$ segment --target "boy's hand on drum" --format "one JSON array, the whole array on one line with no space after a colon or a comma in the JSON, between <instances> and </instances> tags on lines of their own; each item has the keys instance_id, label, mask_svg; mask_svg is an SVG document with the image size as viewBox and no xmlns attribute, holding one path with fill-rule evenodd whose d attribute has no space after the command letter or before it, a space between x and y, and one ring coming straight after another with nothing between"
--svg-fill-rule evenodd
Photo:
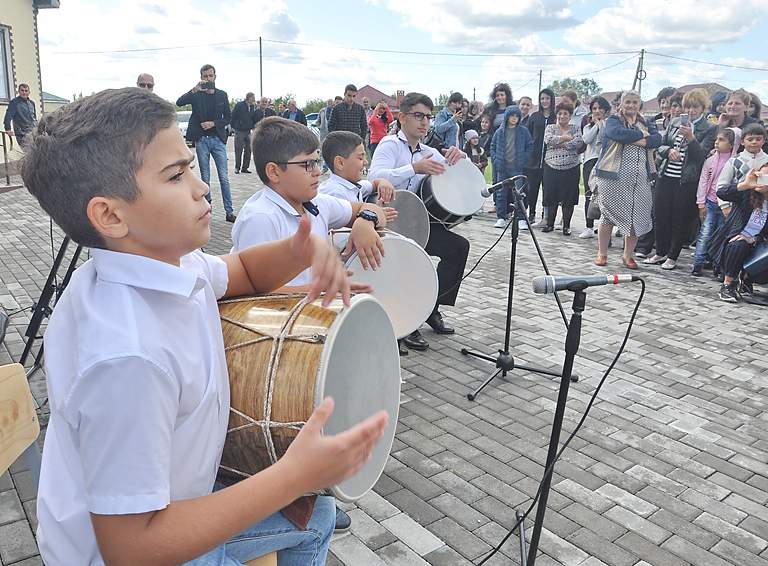
<instances>
[{"instance_id":1,"label":"boy's hand on drum","mask_svg":"<svg viewBox=\"0 0 768 566\"><path fill-rule=\"evenodd\" d=\"M350 281L350 288L353 293L373 293L373 289L371 285L367 283L362 283L358 282ZM350 270L346 272L348 277L352 277L354 274L354 272Z\"/></svg>"},{"instance_id":2,"label":"boy's hand on drum","mask_svg":"<svg viewBox=\"0 0 768 566\"><path fill-rule=\"evenodd\" d=\"M374 179L372 183L378 194L378 198L381 203L386 204L390 203L391 201L395 199L395 189L393 185L388 181L384 179Z\"/></svg>"},{"instance_id":3,"label":"boy's hand on drum","mask_svg":"<svg viewBox=\"0 0 768 566\"><path fill-rule=\"evenodd\" d=\"M457 147L453 146L448 149L445 153L446 162L450 165L455 165L458 161L467 157L467 155Z\"/></svg>"},{"instance_id":4,"label":"boy's hand on drum","mask_svg":"<svg viewBox=\"0 0 768 566\"><path fill-rule=\"evenodd\" d=\"M334 409L334 401L327 397L316 409L290 446L278 465L282 464L287 472L294 475L296 484L305 492L321 490L340 483L357 472L368 460L377 441L382 437L389 418L385 411L380 411L352 428L333 436L322 436L322 429L330 417Z\"/></svg>"},{"instance_id":5,"label":"boy's hand on drum","mask_svg":"<svg viewBox=\"0 0 768 566\"><path fill-rule=\"evenodd\" d=\"M306 213L300 220L298 229L292 240L293 252L311 266L312 280L307 298L311 302L317 299L324 291L323 306L328 306L337 295L341 293L344 305L349 306L350 302L350 284L346 273L346 269L341 262L337 251L324 239L311 233L311 223Z\"/></svg>"},{"instance_id":6,"label":"boy's hand on drum","mask_svg":"<svg viewBox=\"0 0 768 566\"><path fill-rule=\"evenodd\" d=\"M380 266L382 258L384 255L384 246L382 241L374 226L370 221L363 219L357 219L353 225L350 237L346 247L341 255L350 254L353 248L357 251L360 262L365 271L370 267L375 270Z\"/></svg>"},{"instance_id":7,"label":"boy's hand on drum","mask_svg":"<svg viewBox=\"0 0 768 566\"><path fill-rule=\"evenodd\" d=\"M398 211L395 209L391 207L386 207L383 209L384 213L387 223L389 223L395 220L398 216Z\"/></svg>"},{"instance_id":8,"label":"boy's hand on drum","mask_svg":"<svg viewBox=\"0 0 768 566\"><path fill-rule=\"evenodd\" d=\"M414 162L412 166L416 174L437 175L442 174L445 170L445 166L441 163L434 160L431 156L428 156L423 159Z\"/></svg>"}]
</instances>

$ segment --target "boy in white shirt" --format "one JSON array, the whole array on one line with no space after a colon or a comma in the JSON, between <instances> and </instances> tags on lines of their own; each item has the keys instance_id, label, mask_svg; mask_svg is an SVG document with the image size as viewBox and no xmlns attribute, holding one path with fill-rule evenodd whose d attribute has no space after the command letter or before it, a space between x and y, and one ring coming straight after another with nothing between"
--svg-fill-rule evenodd
<instances>
[{"instance_id":1,"label":"boy in white shirt","mask_svg":"<svg viewBox=\"0 0 768 566\"><path fill-rule=\"evenodd\" d=\"M348 227L352 229L346 253L354 246L364 269L370 267L376 269L380 264L384 249L376 228L386 227L387 220L384 210L375 204L352 202L317 193L322 161L319 157L317 138L310 130L296 122L272 116L259 122L253 133L252 140L256 170L265 187L249 199L241 209L232 231L233 252L255 244L287 238L296 232L300 219L309 217L312 232L321 237L327 237L329 230ZM294 291L301 290L311 279L311 271L305 270L287 284Z\"/></svg>"},{"instance_id":2,"label":"boy in white shirt","mask_svg":"<svg viewBox=\"0 0 768 566\"><path fill-rule=\"evenodd\" d=\"M348 302L349 285L336 253L322 239L312 235L305 220L295 237L216 258L198 251L210 238L210 206L204 198L209 189L190 169L194 159L177 129L175 107L145 89L107 90L80 100L42 119L26 153L22 174L27 187L62 229L79 244L92 248L92 259L77 269L56 307L45 334L47 383L51 407L38 494L38 541L43 561L49 566L120 564L237 564L279 549L281 564L324 564L333 523L333 498L318 498L306 530L299 530L278 511L308 491L325 488L354 473L367 458L387 419L381 413L339 436L323 437L320 432L334 405L330 399L320 405L279 463L228 488L212 493L228 423L229 386L216 298L270 292L311 264L314 276L309 299L326 290L326 303L339 291Z\"/></svg>"},{"instance_id":3,"label":"boy in white shirt","mask_svg":"<svg viewBox=\"0 0 768 566\"><path fill-rule=\"evenodd\" d=\"M388 204L394 197L394 186L385 179L364 180L363 176L368 164L367 155L361 138L356 133L345 131L337 131L329 134L324 141L322 147L322 156L331 171L330 178L319 185L319 192L352 202L364 202L372 194L377 194L379 200L384 204Z\"/></svg>"}]
</instances>

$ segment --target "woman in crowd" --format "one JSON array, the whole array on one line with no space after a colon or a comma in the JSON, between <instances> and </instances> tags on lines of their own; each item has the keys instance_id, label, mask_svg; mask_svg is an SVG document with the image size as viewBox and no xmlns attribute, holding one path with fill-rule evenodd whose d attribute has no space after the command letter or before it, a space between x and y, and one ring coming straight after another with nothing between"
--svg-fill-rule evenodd
<instances>
[{"instance_id":1,"label":"woman in crowd","mask_svg":"<svg viewBox=\"0 0 768 566\"><path fill-rule=\"evenodd\" d=\"M388 134L389 125L394 119L391 111L385 102L379 101L376 106L368 118L368 123L370 135L370 154L372 159L379 142Z\"/></svg>"},{"instance_id":2,"label":"woman in crowd","mask_svg":"<svg viewBox=\"0 0 768 566\"><path fill-rule=\"evenodd\" d=\"M672 87L665 87L661 89L657 95L657 103L660 111L653 119L659 132L663 132L669 124L669 100L676 92L676 88Z\"/></svg>"},{"instance_id":3,"label":"woman in crowd","mask_svg":"<svg viewBox=\"0 0 768 566\"><path fill-rule=\"evenodd\" d=\"M656 240L656 254L643 260L645 264L661 265L662 269L669 270L676 268L680 251L687 240L693 223L697 217L696 196L701 170L707 155L713 148L717 127L710 124L703 115L710 103L707 93L702 89L694 89L685 94L682 100L683 114L673 119L664 135L658 153L662 159L654 196Z\"/></svg>"},{"instance_id":4,"label":"woman in crowd","mask_svg":"<svg viewBox=\"0 0 768 566\"><path fill-rule=\"evenodd\" d=\"M707 120L714 125L718 125L720 115L724 113L725 109L725 105L729 94L727 91L716 91L711 98L711 104Z\"/></svg>"},{"instance_id":5,"label":"woman in crowd","mask_svg":"<svg viewBox=\"0 0 768 566\"><path fill-rule=\"evenodd\" d=\"M582 176L585 193L585 218L591 201L592 194L589 182L590 175L598 159L603 145L602 140L606 119L610 114L611 106L607 99L601 96L597 96L592 99L589 106L590 112L589 119L582 131L582 140L587 146L584 156L584 163L582 171ZM579 235L581 239L594 237L594 220L587 219L585 230Z\"/></svg>"},{"instance_id":6,"label":"woman in crowd","mask_svg":"<svg viewBox=\"0 0 768 566\"><path fill-rule=\"evenodd\" d=\"M762 104L760 98L754 93L750 93L750 102L748 106L748 116L752 117L762 124L763 122L761 118L762 110Z\"/></svg>"},{"instance_id":7,"label":"woman in crowd","mask_svg":"<svg viewBox=\"0 0 768 566\"><path fill-rule=\"evenodd\" d=\"M598 232L598 253L594 263L599 266L607 265L607 251L613 226L618 226L625 235L624 250L622 262L628 269L638 269L633 254L638 236L647 233L652 228L651 211L652 200L650 184L655 175L655 166L652 150L661 144L661 137L652 121L647 122L639 113L641 99L637 91L626 91L621 95L619 111L606 119L602 151L595 167L595 174L598 178L598 199L602 215L602 219Z\"/></svg>"},{"instance_id":8,"label":"woman in crowd","mask_svg":"<svg viewBox=\"0 0 768 566\"><path fill-rule=\"evenodd\" d=\"M570 123L575 107L565 100L556 105L556 123L545 126L544 141L546 148L544 159L543 179L544 193L543 204L546 211L546 225L542 228L542 232L552 232L554 228L558 205L562 205L563 217L563 235L571 235L570 223L575 206L578 202L579 190L580 156L578 150L582 143L580 128Z\"/></svg>"},{"instance_id":9,"label":"woman in crowd","mask_svg":"<svg viewBox=\"0 0 768 566\"><path fill-rule=\"evenodd\" d=\"M467 131L471 130L480 131L480 121L484 106L480 101L474 101L469 104L464 120L460 123L460 136L463 138Z\"/></svg>"},{"instance_id":10,"label":"woman in crowd","mask_svg":"<svg viewBox=\"0 0 768 566\"><path fill-rule=\"evenodd\" d=\"M535 113L531 114L526 126L529 130L533 139L533 151L524 172L528 179L529 183L527 198L527 203L530 223L535 223L537 199L543 178L543 166L545 149L544 138L544 132L547 125L554 124L555 120L554 106L555 94L551 89L545 88L539 94L539 108ZM546 226L546 219L536 226Z\"/></svg>"},{"instance_id":11,"label":"woman in crowd","mask_svg":"<svg viewBox=\"0 0 768 566\"><path fill-rule=\"evenodd\" d=\"M742 129L746 126L752 123L758 123L758 120L749 115L749 105L751 101L751 97L749 93L743 89L739 89L730 93L725 104L724 113L720 114L718 121L719 127L738 127Z\"/></svg>"},{"instance_id":12,"label":"woman in crowd","mask_svg":"<svg viewBox=\"0 0 768 566\"><path fill-rule=\"evenodd\" d=\"M511 89L507 83L497 83L494 87L491 96L491 102L485 108L485 114L491 118L492 128L492 134L500 126L504 123L504 114L507 107L513 104Z\"/></svg>"}]
</instances>

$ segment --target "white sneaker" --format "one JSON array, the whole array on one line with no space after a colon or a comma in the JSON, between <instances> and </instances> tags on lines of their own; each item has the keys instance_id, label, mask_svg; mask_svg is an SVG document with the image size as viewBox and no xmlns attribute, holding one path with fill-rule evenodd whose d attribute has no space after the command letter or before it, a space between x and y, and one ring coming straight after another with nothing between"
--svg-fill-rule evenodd
<instances>
[{"instance_id":1,"label":"white sneaker","mask_svg":"<svg viewBox=\"0 0 768 566\"><path fill-rule=\"evenodd\" d=\"M670 258L668 258L661 266L662 269L667 270L672 270L676 268L677 264L676 260L674 260Z\"/></svg>"},{"instance_id":2,"label":"white sneaker","mask_svg":"<svg viewBox=\"0 0 768 566\"><path fill-rule=\"evenodd\" d=\"M494 225L495 228L505 228L507 225L507 221L504 219L497 219L496 223Z\"/></svg>"},{"instance_id":3,"label":"white sneaker","mask_svg":"<svg viewBox=\"0 0 768 566\"><path fill-rule=\"evenodd\" d=\"M528 230L528 225L525 220L522 220L522 219L518 221L518 229L521 230Z\"/></svg>"},{"instance_id":4,"label":"white sneaker","mask_svg":"<svg viewBox=\"0 0 768 566\"><path fill-rule=\"evenodd\" d=\"M532 225L532 227L537 228L541 228L547 225L545 219L541 219L541 220Z\"/></svg>"},{"instance_id":5,"label":"white sneaker","mask_svg":"<svg viewBox=\"0 0 768 566\"><path fill-rule=\"evenodd\" d=\"M592 228L586 228L577 236L581 239L588 239L594 237L594 232Z\"/></svg>"},{"instance_id":6,"label":"white sneaker","mask_svg":"<svg viewBox=\"0 0 768 566\"><path fill-rule=\"evenodd\" d=\"M623 235L622 231L616 226L614 226L613 231L613 236L618 237L622 237Z\"/></svg>"}]
</instances>

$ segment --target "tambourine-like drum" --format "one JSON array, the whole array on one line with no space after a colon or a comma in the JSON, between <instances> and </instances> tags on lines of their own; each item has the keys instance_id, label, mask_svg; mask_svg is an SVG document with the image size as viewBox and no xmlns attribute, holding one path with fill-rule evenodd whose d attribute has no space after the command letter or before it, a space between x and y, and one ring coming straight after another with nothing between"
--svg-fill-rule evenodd
<instances>
[{"instance_id":1,"label":"tambourine-like drum","mask_svg":"<svg viewBox=\"0 0 768 566\"><path fill-rule=\"evenodd\" d=\"M420 184L419 192L430 217L450 228L464 221L481 209L484 201L481 191L486 187L485 178L478 168L468 159L462 159L453 165L447 165L444 174L426 176Z\"/></svg>"},{"instance_id":2,"label":"tambourine-like drum","mask_svg":"<svg viewBox=\"0 0 768 566\"><path fill-rule=\"evenodd\" d=\"M431 313L438 296L438 280L435 268L431 260L422 247L413 241L398 234L385 231L381 236L385 252L380 265L375 271L369 267L364 271L356 250L347 257L342 257L348 270L353 271L350 281L370 285L374 296L379 300L390 318L397 338L403 338L419 328ZM331 244L341 253L346 247L350 233L349 229L331 231Z\"/></svg>"},{"instance_id":3,"label":"tambourine-like drum","mask_svg":"<svg viewBox=\"0 0 768 566\"><path fill-rule=\"evenodd\" d=\"M423 248L426 247L430 233L429 221L430 219L427 210L422 201L416 194L406 190L398 190L395 195L395 199L385 206L394 208L398 213L398 217L393 221L387 223L387 230L397 233L414 241Z\"/></svg>"},{"instance_id":4,"label":"tambourine-like drum","mask_svg":"<svg viewBox=\"0 0 768 566\"><path fill-rule=\"evenodd\" d=\"M390 417L384 435L374 447L371 458L356 474L332 488L334 495L344 501L354 501L371 489L384 469L394 437L400 398L400 364L397 344L388 315L374 296L362 294L353 297L351 308L343 308L341 301L335 301L330 308L321 307L319 302L309 304L299 295L275 295L219 301L219 307L229 375L231 397L229 425L221 462L220 477L228 483L246 478L272 465L283 455L316 406L328 395L335 399L335 410L324 428L324 434L333 435L348 429L381 409L387 410Z\"/></svg>"}]
</instances>

